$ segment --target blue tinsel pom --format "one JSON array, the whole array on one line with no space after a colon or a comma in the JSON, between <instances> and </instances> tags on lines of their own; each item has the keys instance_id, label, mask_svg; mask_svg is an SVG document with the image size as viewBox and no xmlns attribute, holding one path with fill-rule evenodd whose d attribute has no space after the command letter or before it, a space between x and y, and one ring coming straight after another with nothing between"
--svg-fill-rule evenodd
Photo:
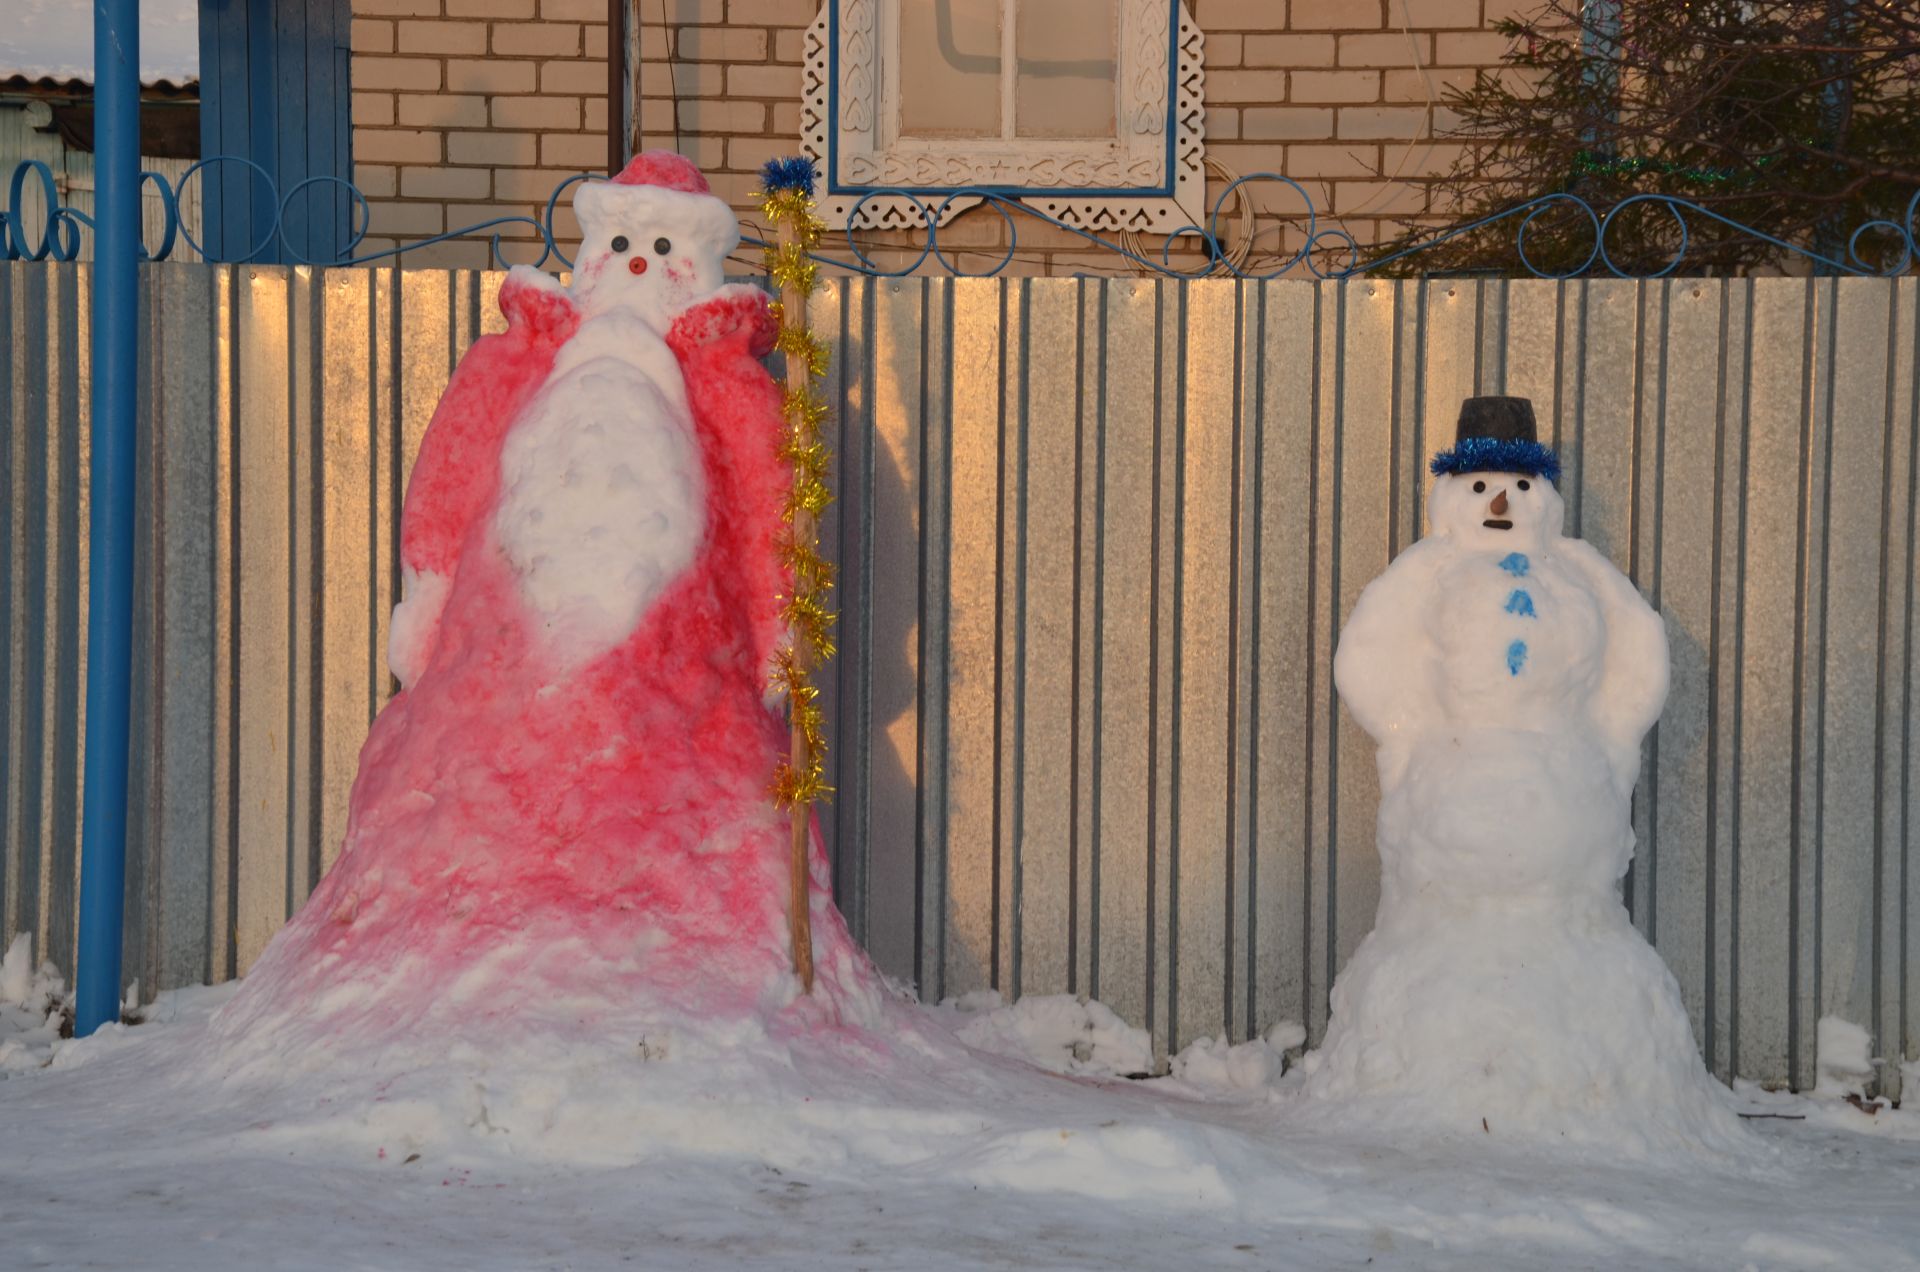
<instances>
[{"instance_id":1,"label":"blue tinsel pom","mask_svg":"<svg viewBox=\"0 0 1920 1272\"><path fill-rule=\"evenodd\" d=\"M811 196L814 190L817 178L817 171L813 160L802 155L768 160L761 169L761 185L763 190L769 193L782 190L801 189Z\"/></svg>"},{"instance_id":2,"label":"blue tinsel pom","mask_svg":"<svg viewBox=\"0 0 1920 1272\"><path fill-rule=\"evenodd\" d=\"M1552 449L1538 442L1487 438L1469 438L1459 442L1451 449L1435 454L1429 466L1435 476L1479 472L1516 472L1541 477L1556 484L1560 475L1560 462Z\"/></svg>"}]
</instances>

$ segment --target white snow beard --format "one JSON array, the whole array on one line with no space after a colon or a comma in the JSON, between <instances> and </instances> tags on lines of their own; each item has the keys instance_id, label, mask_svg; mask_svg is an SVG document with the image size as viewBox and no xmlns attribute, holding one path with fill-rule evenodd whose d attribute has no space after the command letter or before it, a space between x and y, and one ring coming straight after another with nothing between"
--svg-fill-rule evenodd
<instances>
[{"instance_id":1,"label":"white snow beard","mask_svg":"<svg viewBox=\"0 0 1920 1272\"><path fill-rule=\"evenodd\" d=\"M546 649L563 665L575 665L607 651L631 634L651 603L692 563L705 531L705 479L677 365L657 338L619 314L586 323L562 353L554 373L508 436L502 455L502 499L494 522L499 544L518 576L532 619L544 633ZM604 325L624 328L602 341Z\"/></svg>"}]
</instances>

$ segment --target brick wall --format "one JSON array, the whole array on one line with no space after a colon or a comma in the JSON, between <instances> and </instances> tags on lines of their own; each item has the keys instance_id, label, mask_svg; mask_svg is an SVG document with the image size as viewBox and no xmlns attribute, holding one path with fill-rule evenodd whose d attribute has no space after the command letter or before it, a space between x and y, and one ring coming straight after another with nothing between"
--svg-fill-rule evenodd
<instances>
[{"instance_id":1,"label":"brick wall","mask_svg":"<svg viewBox=\"0 0 1920 1272\"><path fill-rule=\"evenodd\" d=\"M601 170L607 159L605 0L352 0L355 176L372 203L371 245L420 238L496 216L536 214L554 185L578 170ZM1187 0L1207 39L1207 154L1235 172L1282 171L1305 186L1322 213L1366 245L1387 239L1408 221L1436 218L1429 182L1448 167L1458 149L1428 132L1429 99L1499 61L1504 42L1487 28L1536 0ZM641 57L639 125L644 146L678 148L704 168L717 191L751 217L754 174L765 159L796 149L802 36L819 0L636 0ZM1017 273L1124 268L1125 262L1034 222L1021 225ZM998 216L964 218L941 236L969 261L996 261L1005 244ZM1294 210L1285 191L1263 186L1254 198L1270 219L1255 245L1261 250L1293 250L1298 229L1277 219ZM485 265L487 245L478 239L409 252L409 264ZM1432 112L1438 131L1452 123L1443 105Z\"/></svg>"}]
</instances>

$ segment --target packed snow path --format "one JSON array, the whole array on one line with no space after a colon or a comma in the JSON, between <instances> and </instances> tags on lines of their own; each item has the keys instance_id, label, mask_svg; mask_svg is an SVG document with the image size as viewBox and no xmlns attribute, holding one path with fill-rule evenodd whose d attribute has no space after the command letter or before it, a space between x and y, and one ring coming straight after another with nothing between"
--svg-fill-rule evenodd
<instances>
[{"instance_id":1,"label":"packed snow path","mask_svg":"<svg viewBox=\"0 0 1920 1272\"><path fill-rule=\"evenodd\" d=\"M225 988L165 996L146 1024L55 1047L16 1009L15 1060L55 1058L0 1082L0 1267L325 1270L725 1269L1214 1268L1528 1269L1873 1269L1920 1267L1920 1118L1788 1097L1756 1097L1755 1111L1807 1118L1755 1120L1765 1160L1718 1165L1699 1159L1630 1160L1503 1146L1496 1127L1476 1140L1412 1139L1388 1127L1299 1119L1287 1083L1202 1048L1184 1067L1193 1081L1068 1078L960 1045L959 1038L1038 1056L1074 1036L1082 1045L1052 1058L1088 1074L1138 1061L1123 1025L1055 999L964 1017L951 1010L900 1009L926 1047L853 1075L833 1048L794 1048L791 1068L770 1068L752 1039L729 1082L707 1067L633 1058L601 1110L612 1137L519 1144L485 1131L483 1112L434 1065L394 1092L393 1108L342 1106L350 1075L315 1070L293 1093L218 1104L218 1085L192 1067ZM497 1073L503 1089L541 1075ZM572 1057L595 1073L612 1057Z\"/></svg>"}]
</instances>

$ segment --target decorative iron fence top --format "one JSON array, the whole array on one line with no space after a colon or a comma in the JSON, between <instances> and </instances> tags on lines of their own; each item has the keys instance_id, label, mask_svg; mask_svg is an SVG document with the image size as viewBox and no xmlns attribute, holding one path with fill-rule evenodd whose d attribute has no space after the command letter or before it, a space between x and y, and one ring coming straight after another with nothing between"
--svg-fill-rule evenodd
<instances>
[{"instance_id":1,"label":"decorative iron fence top","mask_svg":"<svg viewBox=\"0 0 1920 1272\"><path fill-rule=\"evenodd\" d=\"M852 259L815 252L821 264L872 278L911 276L931 259L953 277L993 277L1016 261L1020 217L1051 225L1150 273L1176 279L1224 276L1250 281L1278 278L1300 269L1318 279L1350 279L1417 256L1459 237L1495 225L1512 226L1515 261L1534 277L1558 279L1601 273L1622 278L1658 278L1674 273L1684 264L1691 240L1689 217L1703 218L1836 274L1892 277L1920 266L1920 190L1897 219L1872 219L1851 230L1844 260L1773 236L1688 199L1657 193L1632 194L1602 211L1577 194L1549 193L1446 230L1426 241L1362 261L1358 240L1338 226L1320 227L1321 215L1303 185L1282 173L1260 172L1237 177L1220 191L1203 225L1187 225L1166 236L1156 259L1045 213L1005 190L983 187L951 191L932 204L910 190L870 191L850 213L844 246ZM212 164L246 164L269 197L272 221L246 254L221 263L253 262L278 242L288 260L310 266L345 267L374 265L435 244L486 237L491 260L502 266L503 227L523 225L537 232L540 255L526 265L572 267L553 230L562 195L577 183L606 178L581 172L558 183L539 214L498 217L363 255L356 252L368 235L372 212L367 197L349 181L329 176L307 178L282 195L269 173L248 158L222 155L199 160L170 184L160 173L141 172L141 186L157 190L165 219L159 243L142 245L142 260L165 261L180 241L208 256L178 213L186 183ZM82 232L95 230L94 218L61 201L53 172L43 161L29 160L17 164L8 183L6 207L0 214L0 260L77 260ZM1261 182L1280 183L1299 199L1301 211L1279 219L1305 228L1298 250L1255 268L1227 245L1220 221L1228 201ZM308 259L287 236L287 211L310 188L340 186L350 201L350 236L334 259ZM909 262L897 270L879 266L854 230L868 201L884 197L903 200L917 211L923 240ZM1636 271L1620 266L1609 251L1609 239L1623 215L1642 207L1659 208L1674 221L1678 241L1670 260L1658 270ZM940 245L940 230L951 214L984 204L1007 225L1007 246L986 267L970 269ZM1593 232L1592 247L1579 263L1568 269L1541 268L1528 254L1528 233L1538 219L1551 211L1584 217ZM37 178L47 214L36 241L29 241L24 208L29 179ZM1174 263L1175 249L1190 239L1201 247L1197 266L1184 268ZM1877 240L1887 249L1878 266L1863 253ZM743 244L765 246L760 238L744 233Z\"/></svg>"}]
</instances>

